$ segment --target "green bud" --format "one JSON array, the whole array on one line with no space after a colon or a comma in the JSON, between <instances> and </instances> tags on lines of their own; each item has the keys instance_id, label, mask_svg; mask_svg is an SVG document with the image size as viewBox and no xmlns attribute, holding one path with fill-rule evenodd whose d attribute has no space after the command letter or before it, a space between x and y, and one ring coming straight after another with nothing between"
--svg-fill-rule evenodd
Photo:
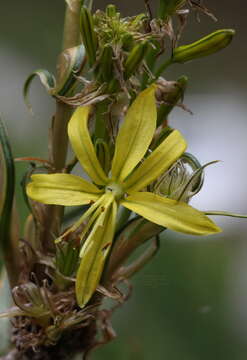
<instances>
[{"instance_id":1,"label":"green bud","mask_svg":"<svg viewBox=\"0 0 247 360\"><path fill-rule=\"evenodd\" d=\"M129 34L127 33L123 35L121 39L122 41L122 46L123 50L128 51L130 51L133 47L134 43L134 39L132 34Z\"/></svg>"},{"instance_id":2,"label":"green bud","mask_svg":"<svg viewBox=\"0 0 247 360\"><path fill-rule=\"evenodd\" d=\"M115 17L117 13L116 8L116 6L111 4L106 7L106 12L107 16L111 17Z\"/></svg>"},{"instance_id":3,"label":"green bud","mask_svg":"<svg viewBox=\"0 0 247 360\"><path fill-rule=\"evenodd\" d=\"M78 265L79 253L79 248L76 243L75 241L70 243L64 243L61 247L57 247L56 258L56 267L63 276L73 276L76 270Z\"/></svg>"},{"instance_id":4,"label":"green bud","mask_svg":"<svg viewBox=\"0 0 247 360\"><path fill-rule=\"evenodd\" d=\"M164 20L169 16L173 15L176 11L186 3L186 0L160 0L160 2L158 12L158 16L159 18Z\"/></svg>"},{"instance_id":5,"label":"green bud","mask_svg":"<svg viewBox=\"0 0 247 360\"><path fill-rule=\"evenodd\" d=\"M134 46L134 47L129 54L125 62L124 67L125 71L124 72L124 76L126 80L132 76L141 64L145 57L148 49L148 42L144 41Z\"/></svg>"},{"instance_id":6,"label":"green bud","mask_svg":"<svg viewBox=\"0 0 247 360\"><path fill-rule=\"evenodd\" d=\"M105 45L103 49L102 53L100 57L99 64L96 69L97 77L101 82L110 82L113 76L113 64L112 60L113 56L114 56L112 47L109 45Z\"/></svg>"},{"instance_id":7,"label":"green bud","mask_svg":"<svg viewBox=\"0 0 247 360\"><path fill-rule=\"evenodd\" d=\"M107 143L103 140L101 139L97 139L95 143L95 147L97 155L98 158L102 167L107 174L110 170L111 164L111 160L109 147Z\"/></svg>"},{"instance_id":8,"label":"green bud","mask_svg":"<svg viewBox=\"0 0 247 360\"><path fill-rule=\"evenodd\" d=\"M98 44L96 33L94 30L94 23L92 15L89 10L85 7L82 7L81 11L80 22L81 31L83 42L84 45L87 53L88 59L90 66L93 66L96 60L96 55Z\"/></svg>"},{"instance_id":9,"label":"green bud","mask_svg":"<svg viewBox=\"0 0 247 360\"><path fill-rule=\"evenodd\" d=\"M172 60L173 63L184 63L191 60L210 55L215 53L219 51L229 45L235 33L235 31L231 29L223 29L212 33L205 37L191 44L183 46L178 47L174 50Z\"/></svg>"}]
</instances>

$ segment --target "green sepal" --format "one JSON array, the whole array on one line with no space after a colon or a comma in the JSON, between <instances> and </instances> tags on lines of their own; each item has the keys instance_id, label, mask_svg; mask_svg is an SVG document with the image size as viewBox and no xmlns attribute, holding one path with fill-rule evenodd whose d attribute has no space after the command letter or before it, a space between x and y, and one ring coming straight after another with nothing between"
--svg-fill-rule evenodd
<instances>
[{"instance_id":1,"label":"green sepal","mask_svg":"<svg viewBox=\"0 0 247 360\"><path fill-rule=\"evenodd\" d=\"M53 92L54 95L65 96L70 94L74 87L77 81L76 76L79 76L86 62L86 52L83 44L66 50L61 54L66 65L62 67L64 71L60 75L60 79L58 79L56 87Z\"/></svg>"},{"instance_id":2,"label":"green sepal","mask_svg":"<svg viewBox=\"0 0 247 360\"><path fill-rule=\"evenodd\" d=\"M88 59L89 65L92 66L95 64L96 59L96 55L98 44L96 33L94 29L94 23L92 15L90 11L84 5L81 10L80 21L81 32L83 43L85 47Z\"/></svg>"},{"instance_id":3,"label":"green sepal","mask_svg":"<svg viewBox=\"0 0 247 360\"><path fill-rule=\"evenodd\" d=\"M4 252L9 246L10 231L12 210L14 197L15 187L15 171L14 162L10 145L8 139L7 133L4 124L0 118L0 136L1 168L1 192L0 215L0 245Z\"/></svg>"},{"instance_id":4,"label":"green sepal","mask_svg":"<svg viewBox=\"0 0 247 360\"><path fill-rule=\"evenodd\" d=\"M45 88L49 94L52 94L56 86L56 81L54 76L48 71L44 69L38 69L29 75L24 84L23 89L23 94L24 100L29 110L32 114L32 108L28 98L31 84L35 77L38 76L42 84Z\"/></svg>"}]
</instances>

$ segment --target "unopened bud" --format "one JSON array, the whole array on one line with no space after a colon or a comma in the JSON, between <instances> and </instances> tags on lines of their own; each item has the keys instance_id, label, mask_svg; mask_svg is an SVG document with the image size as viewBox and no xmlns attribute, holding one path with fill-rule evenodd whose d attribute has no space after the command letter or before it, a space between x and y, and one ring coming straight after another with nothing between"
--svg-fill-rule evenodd
<instances>
[{"instance_id":1,"label":"unopened bud","mask_svg":"<svg viewBox=\"0 0 247 360\"><path fill-rule=\"evenodd\" d=\"M97 139L95 145L97 156L99 160L102 167L106 173L108 173L110 169L111 165L111 160L109 147L107 143L103 140L101 139Z\"/></svg>"},{"instance_id":2,"label":"unopened bud","mask_svg":"<svg viewBox=\"0 0 247 360\"><path fill-rule=\"evenodd\" d=\"M182 46L176 48L173 53L172 62L183 63L195 59L213 54L219 51L229 45L235 33L235 31L231 29L223 29L210 34L207 36L193 43L188 45Z\"/></svg>"},{"instance_id":3,"label":"unopened bud","mask_svg":"<svg viewBox=\"0 0 247 360\"><path fill-rule=\"evenodd\" d=\"M128 56L124 65L124 70L125 68L124 75L125 79L127 79L134 74L139 67L142 63L144 59L147 52L148 47L148 43L145 41L144 41L139 44L138 44L133 48Z\"/></svg>"},{"instance_id":4,"label":"unopened bud","mask_svg":"<svg viewBox=\"0 0 247 360\"><path fill-rule=\"evenodd\" d=\"M96 53L98 45L97 37L95 32L94 30L94 26L92 14L90 12L87 8L83 6L81 10L80 23L83 42L84 45L87 53L88 59L90 66L93 66L96 60Z\"/></svg>"},{"instance_id":5,"label":"unopened bud","mask_svg":"<svg viewBox=\"0 0 247 360\"><path fill-rule=\"evenodd\" d=\"M106 7L106 12L107 16L111 17L115 17L117 13L116 6L111 4Z\"/></svg>"},{"instance_id":6,"label":"unopened bud","mask_svg":"<svg viewBox=\"0 0 247 360\"><path fill-rule=\"evenodd\" d=\"M103 49L102 53L100 57L98 65L96 69L97 76L100 82L110 82L113 76L113 64L112 60L113 56L114 56L112 47L109 45L105 45Z\"/></svg>"}]
</instances>

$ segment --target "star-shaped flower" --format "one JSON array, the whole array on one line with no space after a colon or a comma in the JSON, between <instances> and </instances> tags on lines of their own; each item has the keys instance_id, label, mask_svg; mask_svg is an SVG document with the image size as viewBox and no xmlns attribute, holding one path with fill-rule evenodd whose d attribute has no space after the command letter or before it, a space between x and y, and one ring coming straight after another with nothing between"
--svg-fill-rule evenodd
<instances>
[{"instance_id":1,"label":"star-shaped flower","mask_svg":"<svg viewBox=\"0 0 247 360\"><path fill-rule=\"evenodd\" d=\"M81 249L81 263L77 273L76 290L78 304L82 307L88 302L95 290L100 280L106 258L112 245L118 207L121 205L138 214L150 221L170 229L188 234L201 235L207 235L221 231L206 215L185 203L170 199L145 191L146 187L162 174L182 155L186 148L186 143L179 131L175 130L150 154L147 152L153 137L156 127L157 112L155 98L155 86L151 86L140 94L129 108L116 140L115 150L110 173L105 173L97 157L88 129L88 120L91 107L87 106L77 108L68 125L68 134L73 149L81 165L92 180L92 184L78 176L70 174L37 174L32 176L32 180L27 187L27 195L37 201L47 204L70 206L92 204L88 210L81 217L65 234L75 230L85 219L89 219L86 227L81 235L81 240L89 233Z\"/></svg>"}]
</instances>

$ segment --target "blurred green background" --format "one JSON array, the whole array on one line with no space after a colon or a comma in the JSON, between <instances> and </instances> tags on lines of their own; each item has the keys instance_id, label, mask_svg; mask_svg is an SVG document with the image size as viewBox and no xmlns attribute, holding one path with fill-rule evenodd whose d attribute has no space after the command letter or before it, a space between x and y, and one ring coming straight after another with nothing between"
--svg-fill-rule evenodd
<instances>
[{"instance_id":1,"label":"blurred green background","mask_svg":"<svg viewBox=\"0 0 247 360\"><path fill-rule=\"evenodd\" d=\"M205 238L193 237L166 232L162 237L160 254L146 268L133 279L134 291L128 303L113 316L113 324L119 338L95 353L92 359L145 360L160 359L179 360L245 360L247 352L247 268L246 220L216 219L224 230L222 234ZM182 131L189 143L189 150L203 163L213 160L222 160L222 162L207 169L205 185L202 191L193 201L193 205L203 210L224 210L247 213L246 190L247 123L246 119L247 107L246 91L247 87L246 66L246 4L240 0L204 1L219 19L217 23L202 15L200 25L191 14L191 24L183 35L182 42L194 40L214 30L227 27L237 29L237 34L231 46L219 54L184 65L176 65L165 74L166 80L173 80L184 74L188 75L190 83L184 102L193 112L193 117L179 108L171 115L171 124ZM64 11L64 0L20 1L1 2L0 9L0 111L7 124L15 156L46 156L48 127L55 106L37 81L32 86L31 100L35 114L32 118L23 103L22 86L25 79L32 70L44 67L55 73L55 62L60 50ZM144 9L142 0L129 1L113 1L126 14L134 14ZM18 197L22 220L27 215ZM96 1L97 7L104 7L109 1ZM24 167L18 164L19 175Z\"/></svg>"}]
</instances>

